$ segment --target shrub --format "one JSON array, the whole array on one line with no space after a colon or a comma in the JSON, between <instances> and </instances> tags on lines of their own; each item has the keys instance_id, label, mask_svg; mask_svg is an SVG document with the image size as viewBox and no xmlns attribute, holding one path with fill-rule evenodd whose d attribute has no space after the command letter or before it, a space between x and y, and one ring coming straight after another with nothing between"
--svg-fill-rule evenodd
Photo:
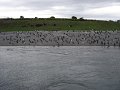
<instances>
[{"instance_id":1,"label":"shrub","mask_svg":"<svg viewBox=\"0 0 120 90\"><path fill-rule=\"evenodd\" d=\"M24 16L20 16L20 19L24 19Z\"/></svg>"},{"instance_id":2,"label":"shrub","mask_svg":"<svg viewBox=\"0 0 120 90\"><path fill-rule=\"evenodd\" d=\"M84 21L84 18L82 17L78 20L83 21Z\"/></svg>"},{"instance_id":3,"label":"shrub","mask_svg":"<svg viewBox=\"0 0 120 90\"><path fill-rule=\"evenodd\" d=\"M72 15L72 20L77 20L77 17L73 16Z\"/></svg>"},{"instance_id":4,"label":"shrub","mask_svg":"<svg viewBox=\"0 0 120 90\"><path fill-rule=\"evenodd\" d=\"M39 27L44 26L41 24L37 24L34 26Z\"/></svg>"},{"instance_id":5,"label":"shrub","mask_svg":"<svg viewBox=\"0 0 120 90\"><path fill-rule=\"evenodd\" d=\"M120 20L117 20L118 23L120 23Z\"/></svg>"},{"instance_id":6,"label":"shrub","mask_svg":"<svg viewBox=\"0 0 120 90\"><path fill-rule=\"evenodd\" d=\"M55 19L55 17L53 16L51 16L50 19Z\"/></svg>"},{"instance_id":7,"label":"shrub","mask_svg":"<svg viewBox=\"0 0 120 90\"><path fill-rule=\"evenodd\" d=\"M38 17L35 17L35 19L38 19Z\"/></svg>"}]
</instances>

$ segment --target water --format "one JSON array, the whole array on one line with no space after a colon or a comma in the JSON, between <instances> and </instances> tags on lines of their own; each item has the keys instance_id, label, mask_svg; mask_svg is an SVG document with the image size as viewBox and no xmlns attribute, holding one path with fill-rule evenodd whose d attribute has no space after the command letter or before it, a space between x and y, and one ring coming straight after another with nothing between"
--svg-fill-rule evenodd
<instances>
[{"instance_id":1,"label":"water","mask_svg":"<svg viewBox=\"0 0 120 90\"><path fill-rule=\"evenodd\" d=\"M4 46L0 47L0 90L120 90L120 49L116 47L112 47L106 48L108 47L88 46L83 46L77 47L73 46L67 47L66 46L60 47L55 47L49 46L51 47L34 46L36 47L30 46Z\"/></svg>"}]
</instances>

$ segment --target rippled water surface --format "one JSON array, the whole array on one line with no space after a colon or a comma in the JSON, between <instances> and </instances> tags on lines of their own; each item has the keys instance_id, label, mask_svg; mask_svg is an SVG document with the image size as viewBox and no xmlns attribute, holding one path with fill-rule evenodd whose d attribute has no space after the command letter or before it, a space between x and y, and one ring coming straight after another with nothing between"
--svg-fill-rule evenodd
<instances>
[{"instance_id":1,"label":"rippled water surface","mask_svg":"<svg viewBox=\"0 0 120 90\"><path fill-rule=\"evenodd\" d=\"M108 47L83 46L77 47L73 46L65 47L67 46L59 47L51 47L34 46L36 47L30 46L4 46L0 47L0 90L120 90L120 48L114 47L106 48Z\"/></svg>"}]
</instances>

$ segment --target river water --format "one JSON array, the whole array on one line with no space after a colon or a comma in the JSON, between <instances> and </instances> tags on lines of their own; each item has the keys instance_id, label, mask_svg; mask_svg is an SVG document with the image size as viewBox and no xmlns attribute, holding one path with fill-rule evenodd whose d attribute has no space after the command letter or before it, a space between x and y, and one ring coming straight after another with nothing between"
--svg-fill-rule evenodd
<instances>
[{"instance_id":1,"label":"river water","mask_svg":"<svg viewBox=\"0 0 120 90\"><path fill-rule=\"evenodd\" d=\"M120 90L120 48L116 47L112 47L106 48L108 47L92 46L68 46L56 47L48 46L42 47L44 46L1 46L0 49L0 90Z\"/></svg>"}]
</instances>

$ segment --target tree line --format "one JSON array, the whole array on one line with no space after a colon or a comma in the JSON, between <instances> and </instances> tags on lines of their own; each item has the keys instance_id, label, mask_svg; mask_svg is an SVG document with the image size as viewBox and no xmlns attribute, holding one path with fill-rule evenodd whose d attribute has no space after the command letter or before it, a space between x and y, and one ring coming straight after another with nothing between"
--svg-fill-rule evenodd
<instances>
[{"instance_id":1,"label":"tree line","mask_svg":"<svg viewBox=\"0 0 120 90\"><path fill-rule=\"evenodd\" d=\"M78 19L76 16L72 16L71 19L74 20L78 20ZM52 16L49 18L47 19L58 19L54 17L56 16ZM80 20L82 21L86 20L82 17L80 18L79 19ZM25 19L24 16L20 16L20 19ZM36 17L33 19L43 19L45 18L40 18ZM66 18L62 18L60 19L64 19Z\"/></svg>"},{"instance_id":2,"label":"tree line","mask_svg":"<svg viewBox=\"0 0 120 90\"><path fill-rule=\"evenodd\" d=\"M26 18L23 16L21 16L18 18L15 19L25 20L36 19L41 19L46 20L44 19L51 20L59 19L64 20L72 20L76 21L74 20L85 21L102 21L100 20L92 20L84 19L83 17L79 18L75 17L77 16L73 16L70 18L57 18L54 16L52 16L48 18L40 18L36 17L32 18ZM6 20L14 20L14 18L3 18ZM116 20L118 21L115 21L116 22L120 23L120 20ZM114 22L113 20L109 20L109 22ZM2 18L1 17L1 19L2 19Z\"/></svg>"}]
</instances>

